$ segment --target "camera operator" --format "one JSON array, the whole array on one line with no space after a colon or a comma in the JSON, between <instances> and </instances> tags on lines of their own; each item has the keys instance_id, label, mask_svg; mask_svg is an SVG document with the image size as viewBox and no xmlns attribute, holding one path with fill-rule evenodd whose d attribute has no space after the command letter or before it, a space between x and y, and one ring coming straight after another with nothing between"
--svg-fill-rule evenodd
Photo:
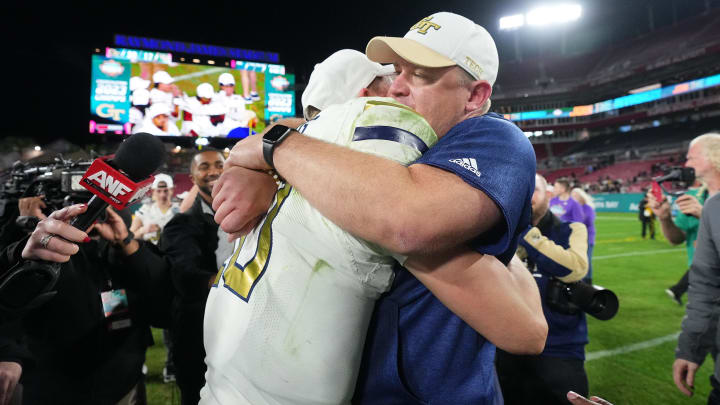
<instances>
[{"instance_id":1,"label":"camera operator","mask_svg":"<svg viewBox=\"0 0 720 405\"><path fill-rule=\"evenodd\" d=\"M695 374L709 351L715 355L715 371L711 378L712 390L707 404L720 404L720 366L717 356L717 349L720 342L720 335L717 330L717 314L720 309L718 302L720 291L720 197L718 192L720 188L720 135L710 134L695 139L691 145L688 154L688 166L692 165L706 183L709 191L709 196L702 209L695 250L689 276L688 304L686 308L686 315L682 322L682 332L678 340L678 346L676 350L676 359L673 365L673 378L678 389L686 395L692 396ZM696 146L701 146L700 153L693 153ZM709 337L714 344L708 344Z\"/></svg>"},{"instance_id":2,"label":"camera operator","mask_svg":"<svg viewBox=\"0 0 720 405\"><path fill-rule=\"evenodd\" d=\"M8 246L0 257L0 268L21 268L42 262L60 263L55 286L56 295L47 302L29 310L22 316L19 337L24 339L34 364L22 368L23 404L134 404L143 399L142 369L146 348L153 342L148 325L165 326L171 294L166 263L151 244L134 240L128 229L129 213L126 209L123 217L109 208L104 223L97 223L86 233L68 225L69 220L86 211L87 204L69 206L54 212L37 224L32 234ZM36 288L30 284L27 289Z\"/></svg>"},{"instance_id":3,"label":"camera operator","mask_svg":"<svg viewBox=\"0 0 720 405\"><path fill-rule=\"evenodd\" d=\"M720 191L720 167L711 163L711 155L720 148L720 134L709 133L699 136L691 141L688 149L686 167L694 168L696 178L703 183L702 187L689 190L675 201L680 211L673 221L671 214L671 208L669 200L657 201L651 192L647 194L649 205L659 220L663 234L670 243L674 245L686 242L686 247L688 258L688 267L692 264L700 218L706 198ZM688 269L678 283L666 290L678 304L682 305L682 296L688 289Z\"/></svg>"},{"instance_id":4,"label":"camera operator","mask_svg":"<svg viewBox=\"0 0 720 405\"><path fill-rule=\"evenodd\" d=\"M546 192L547 182L542 176L536 174L536 185L532 200L532 227L521 237L518 255L526 259L538 285L542 299L543 311L549 327L547 340L543 351L539 356L513 355L498 349L496 363L499 380L506 403L511 404L542 403L567 403L566 392L573 391L585 397L588 393L588 382L584 367L584 347L588 340L585 313L580 310L570 314L550 306L548 298L551 294L552 285L558 280L564 283L580 281L588 271L587 246L587 232L585 224L564 222L549 211L549 200Z\"/></svg>"}]
</instances>

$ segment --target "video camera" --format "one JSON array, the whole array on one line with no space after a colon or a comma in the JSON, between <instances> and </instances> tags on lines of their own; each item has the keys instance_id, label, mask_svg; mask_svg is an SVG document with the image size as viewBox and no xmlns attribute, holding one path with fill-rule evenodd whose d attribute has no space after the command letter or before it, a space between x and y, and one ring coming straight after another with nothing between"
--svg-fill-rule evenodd
<instances>
[{"instance_id":1,"label":"video camera","mask_svg":"<svg viewBox=\"0 0 720 405\"><path fill-rule=\"evenodd\" d=\"M570 283L566 283L554 278L549 281L547 288L546 302L550 308L558 312L573 315L583 311L600 320L609 320L615 316L619 308L619 302L617 297L613 291L585 283L581 281Z\"/></svg>"},{"instance_id":2,"label":"video camera","mask_svg":"<svg viewBox=\"0 0 720 405\"><path fill-rule=\"evenodd\" d=\"M653 181L656 182L665 193L676 197L682 195L685 191L674 192L670 192L664 187L662 183L667 181L674 182L681 182L685 185L684 189L690 186L695 182L695 170L690 167L672 167L665 175L653 178Z\"/></svg>"},{"instance_id":3,"label":"video camera","mask_svg":"<svg viewBox=\"0 0 720 405\"><path fill-rule=\"evenodd\" d=\"M91 193L78 183L93 160L83 161L74 161L57 157L53 163L37 165L28 164L18 161L0 179L0 217L4 217L6 213L6 208L13 205L17 205L19 199L32 196L45 195L44 201L49 211L54 211L73 204L86 202L92 197Z\"/></svg>"}]
</instances>

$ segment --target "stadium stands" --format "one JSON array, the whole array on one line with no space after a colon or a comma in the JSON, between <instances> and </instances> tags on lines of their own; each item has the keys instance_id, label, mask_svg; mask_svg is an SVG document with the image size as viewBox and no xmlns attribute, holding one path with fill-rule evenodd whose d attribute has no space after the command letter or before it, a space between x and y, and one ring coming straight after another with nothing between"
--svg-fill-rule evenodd
<instances>
[{"instance_id":1,"label":"stadium stands","mask_svg":"<svg viewBox=\"0 0 720 405\"><path fill-rule=\"evenodd\" d=\"M696 16L683 21L674 26L661 28L652 33L623 43L613 47L580 55L546 55L538 59L531 59L520 62L514 61L504 62L499 72L497 81L498 87L494 93L494 98L498 100L532 96L563 93L582 88L587 89L591 86L607 83L672 64L720 52L720 10L716 9L706 14ZM668 52L669 48L681 52Z\"/></svg>"}]
</instances>

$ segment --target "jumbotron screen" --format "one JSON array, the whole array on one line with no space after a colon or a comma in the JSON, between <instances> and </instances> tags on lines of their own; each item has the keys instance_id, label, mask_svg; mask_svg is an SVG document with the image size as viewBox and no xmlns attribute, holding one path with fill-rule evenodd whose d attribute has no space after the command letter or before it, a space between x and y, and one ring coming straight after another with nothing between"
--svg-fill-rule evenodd
<instances>
[{"instance_id":1,"label":"jumbotron screen","mask_svg":"<svg viewBox=\"0 0 720 405\"><path fill-rule=\"evenodd\" d=\"M89 133L111 133L124 135L140 132L146 132L160 136L218 137L241 138L253 133L261 132L267 123L295 114L294 75L285 73L285 66L232 60L229 66L217 66L173 60L172 54L129 49L107 48L104 55L92 54L92 71Z\"/></svg>"}]
</instances>

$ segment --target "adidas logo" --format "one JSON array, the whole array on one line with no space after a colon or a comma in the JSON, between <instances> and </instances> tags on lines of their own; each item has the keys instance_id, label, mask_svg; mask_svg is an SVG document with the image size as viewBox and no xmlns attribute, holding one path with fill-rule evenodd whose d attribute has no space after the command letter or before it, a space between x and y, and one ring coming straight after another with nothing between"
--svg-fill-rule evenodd
<instances>
[{"instance_id":1,"label":"adidas logo","mask_svg":"<svg viewBox=\"0 0 720 405\"><path fill-rule=\"evenodd\" d=\"M478 169L476 160L473 158L464 158L460 159L452 159L448 161L455 163L468 170L475 174L476 176L480 177L481 173Z\"/></svg>"}]
</instances>

